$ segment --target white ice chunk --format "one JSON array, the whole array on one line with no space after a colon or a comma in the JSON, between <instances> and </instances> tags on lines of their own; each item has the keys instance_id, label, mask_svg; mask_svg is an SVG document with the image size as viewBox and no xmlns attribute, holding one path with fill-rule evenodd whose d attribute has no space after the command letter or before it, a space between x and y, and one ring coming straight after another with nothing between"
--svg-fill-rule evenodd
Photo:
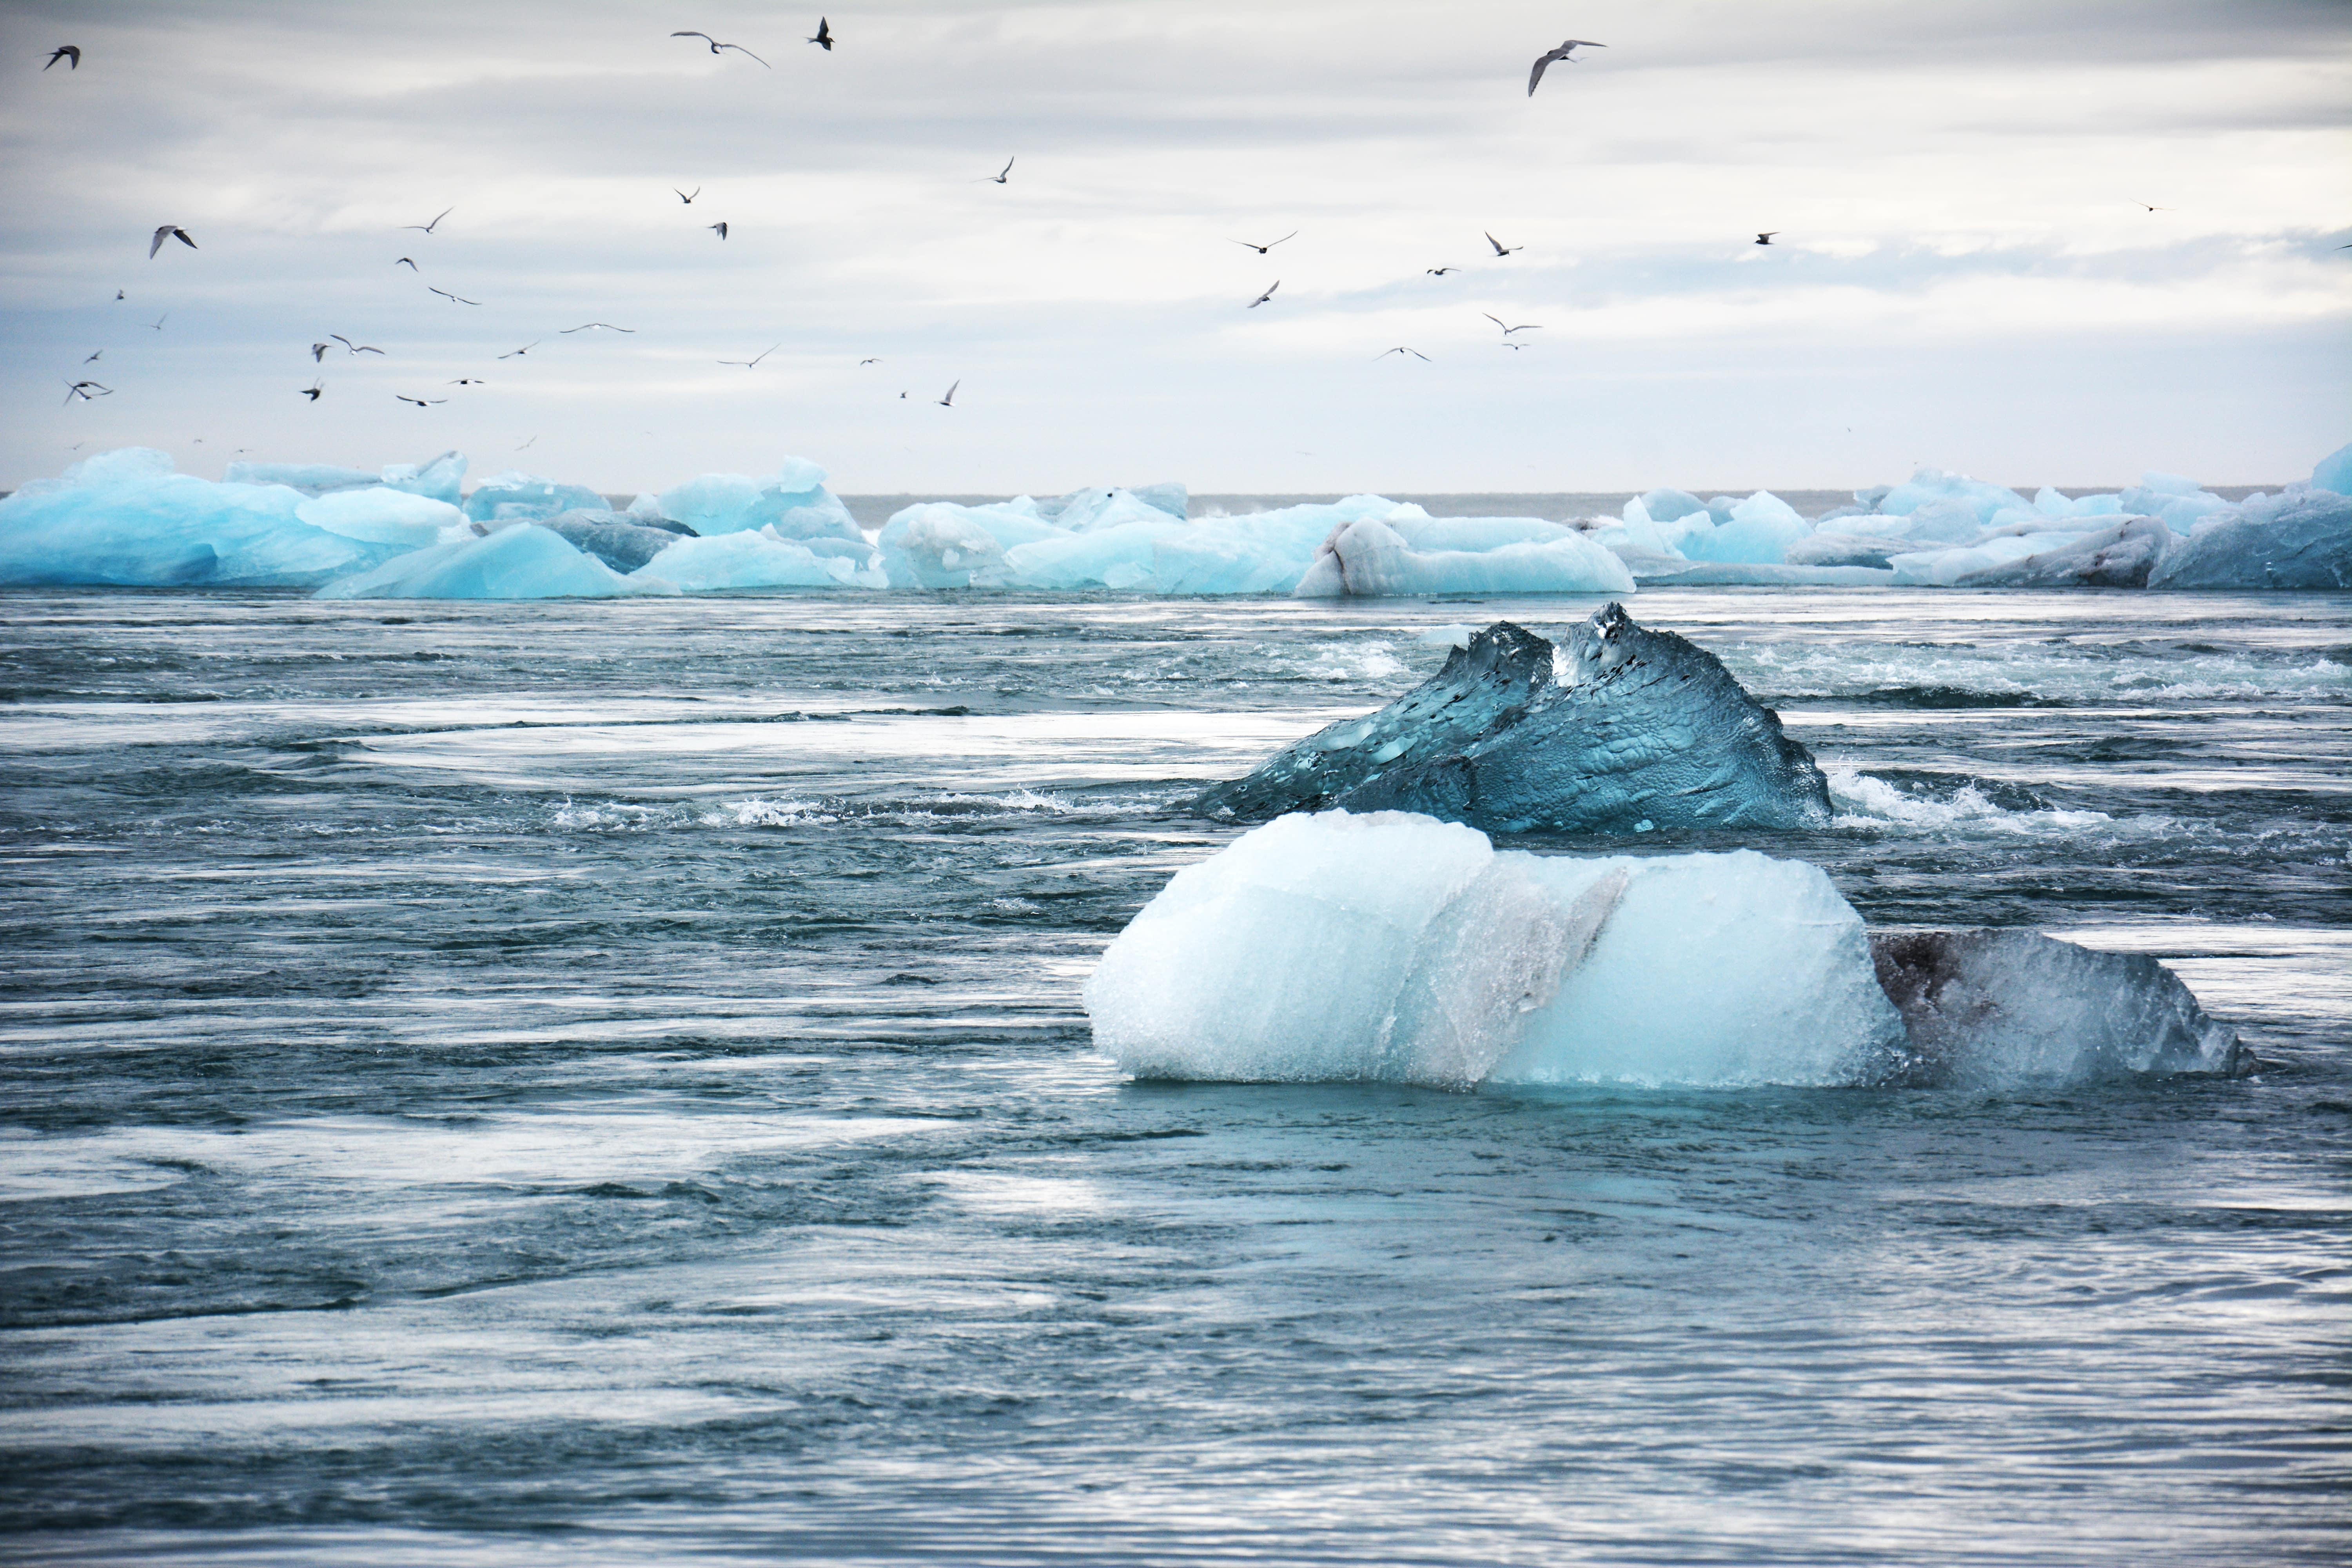
<instances>
[{"instance_id":1,"label":"white ice chunk","mask_svg":"<svg viewBox=\"0 0 2352 1568\"><path fill-rule=\"evenodd\" d=\"M1903 1025L1877 984L1862 922L1817 868L1752 853L1595 860L1495 852L1482 833L1410 814L1332 812L1280 817L1177 875L1111 944L1085 991L1097 1044L1136 1077L1254 1080L1389 1079L1464 1088L1480 1081L1822 1084L1857 1081L1901 1044Z\"/></svg>"},{"instance_id":2,"label":"white ice chunk","mask_svg":"<svg viewBox=\"0 0 2352 1568\"><path fill-rule=\"evenodd\" d=\"M1811 526L1783 501L1767 491L1759 491L1732 508L1728 521L1704 536L1684 541L1680 552L1691 560L1720 563L1781 563L1786 548L1811 533Z\"/></svg>"},{"instance_id":3,"label":"white ice chunk","mask_svg":"<svg viewBox=\"0 0 2352 1568\"><path fill-rule=\"evenodd\" d=\"M1528 857L1530 873L1563 909L1602 879L1621 870L1629 879L1622 898L1583 961L1566 974L1554 999L1527 1017L1519 1044L1490 1073L1496 1082L1620 1081L1649 1085L1843 1084L1864 1079L1900 1049L1906 1037L1900 1016L1878 985L1864 923L1818 867L1741 851L1646 858Z\"/></svg>"},{"instance_id":4,"label":"white ice chunk","mask_svg":"<svg viewBox=\"0 0 2352 1568\"><path fill-rule=\"evenodd\" d=\"M1647 515L1657 522L1670 522L1706 510L1706 505L1694 495L1683 490L1664 487L1651 490L1639 499Z\"/></svg>"},{"instance_id":5,"label":"white ice chunk","mask_svg":"<svg viewBox=\"0 0 2352 1568\"><path fill-rule=\"evenodd\" d=\"M1079 533L1063 533L1022 543L1004 552L1003 576L1007 586L1034 590L1066 590L1097 588L1129 590L1148 585L1154 576L1154 545L1161 539L1181 533L1188 527L1157 510L1137 505L1140 517Z\"/></svg>"},{"instance_id":6,"label":"white ice chunk","mask_svg":"<svg viewBox=\"0 0 2352 1568\"><path fill-rule=\"evenodd\" d=\"M1568 921L1527 872L1528 856L1497 857L1483 833L1406 813L1281 816L1178 874L1108 948L1084 993L1097 1045L1136 1077L1257 1081L1374 1079L1472 1087L1516 1037L1525 1010L1549 998L1570 955Z\"/></svg>"},{"instance_id":7,"label":"white ice chunk","mask_svg":"<svg viewBox=\"0 0 2352 1568\"><path fill-rule=\"evenodd\" d=\"M484 479L463 503L467 518L479 522L506 522L548 519L573 510L600 510L607 506L603 495L583 487L564 483L517 470L509 470Z\"/></svg>"},{"instance_id":8,"label":"white ice chunk","mask_svg":"<svg viewBox=\"0 0 2352 1568\"><path fill-rule=\"evenodd\" d=\"M1018 501L970 507L946 502L919 503L892 515L879 533L877 543L890 587L935 589L1002 586L1004 551L1012 546L1065 535L1063 531L1040 520L1024 497Z\"/></svg>"},{"instance_id":9,"label":"white ice chunk","mask_svg":"<svg viewBox=\"0 0 2352 1568\"><path fill-rule=\"evenodd\" d=\"M2280 496L2254 498L2199 521L2188 539L2168 552L2148 577L2150 587L2229 589L2352 589L2352 499L2328 489L2294 486Z\"/></svg>"},{"instance_id":10,"label":"white ice chunk","mask_svg":"<svg viewBox=\"0 0 2352 1568\"><path fill-rule=\"evenodd\" d=\"M460 488L469 462L462 453L451 449L423 464L389 464L381 468L381 480L384 487L441 501L453 507L461 504Z\"/></svg>"},{"instance_id":11,"label":"white ice chunk","mask_svg":"<svg viewBox=\"0 0 2352 1568\"><path fill-rule=\"evenodd\" d=\"M544 527L526 523L505 527L484 536L464 537L397 557L375 568L327 584L316 596L322 599L384 598L518 600L677 593L669 583L637 576L625 577Z\"/></svg>"},{"instance_id":12,"label":"white ice chunk","mask_svg":"<svg viewBox=\"0 0 2352 1568\"><path fill-rule=\"evenodd\" d=\"M403 545L352 537L309 523L299 514L309 498L287 486L215 482L175 473L170 457L151 449L127 448L97 456L71 467L58 479L35 480L0 502L0 584L95 584L131 586L311 586L383 560Z\"/></svg>"}]
</instances>

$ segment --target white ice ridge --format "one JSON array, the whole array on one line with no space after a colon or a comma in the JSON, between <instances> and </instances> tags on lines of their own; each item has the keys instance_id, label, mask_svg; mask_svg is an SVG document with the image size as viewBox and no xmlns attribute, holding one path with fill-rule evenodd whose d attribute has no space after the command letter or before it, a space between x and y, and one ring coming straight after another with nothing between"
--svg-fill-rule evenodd
<instances>
[{"instance_id":1,"label":"white ice ridge","mask_svg":"<svg viewBox=\"0 0 2352 1568\"><path fill-rule=\"evenodd\" d=\"M1748 852L1644 858L1544 857L1496 850L1479 831L1408 813L1287 816L1244 835L1215 857L1181 870L1109 946L1085 991L1097 1044L1135 1077L1234 1080L1388 1080L1463 1089L1486 1081L1733 1085L1853 1083L1900 1054L1905 1026L1876 982L1864 925L1817 867Z\"/></svg>"},{"instance_id":2,"label":"white ice ridge","mask_svg":"<svg viewBox=\"0 0 2352 1568\"><path fill-rule=\"evenodd\" d=\"M326 465L231 464L222 483L174 473L168 456L139 448L106 453L0 500L0 584L311 586L330 596L542 597L740 590L908 590L1109 591L1175 595L1292 594L1299 596L1630 593L1638 583L2329 589L2352 587L2352 446L2320 461L2309 482L2231 504L2182 478L2151 471L2134 489L2071 500L2046 487L2031 501L2003 488L1927 468L1904 485L1858 491L1856 504L1810 521L1769 492L1708 500L1664 488L1627 501L1622 516L1559 522L1526 518L1439 518L1372 494L1236 516L1191 519L1182 486L1109 487L979 506L931 501L904 509L869 539L809 460L788 457L766 478L712 473L637 499L625 514L588 488L515 470L492 476L461 496L462 454L368 471ZM441 557L394 565L397 557L526 525L557 536L497 551L498 572L443 571Z\"/></svg>"},{"instance_id":3,"label":"white ice ridge","mask_svg":"<svg viewBox=\"0 0 2352 1568\"><path fill-rule=\"evenodd\" d=\"M1135 1078L1241 1081L1394 1081L1466 1090L1480 1084L1619 1083L1657 1087L1934 1085L1994 1089L2176 1072L2228 1073L2238 1064L2235 1033L2204 1016L2179 980L2146 957L2102 954L2021 930L1873 934L1818 867L1754 853L1591 858L1497 852L1478 830L1402 812L1281 816L1178 874L1111 943L1085 988L1096 1044Z\"/></svg>"}]
</instances>

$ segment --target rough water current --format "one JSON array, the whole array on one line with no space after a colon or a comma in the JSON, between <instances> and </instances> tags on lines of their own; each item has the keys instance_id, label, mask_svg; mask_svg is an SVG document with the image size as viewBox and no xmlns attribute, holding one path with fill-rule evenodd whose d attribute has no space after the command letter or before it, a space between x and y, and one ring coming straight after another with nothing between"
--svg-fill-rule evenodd
<instances>
[{"instance_id":1,"label":"rough water current","mask_svg":"<svg viewBox=\"0 0 2352 1568\"><path fill-rule=\"evenodd\" d=\"M2352 596L1688 591L1642 593L1629 609L1717 653L1829 772L1838 820L1820 833L1646 835L1639 851L1752 846L1819 862L1874 925L2018 925L2165 959L2262 1059L2257 1075L1999 1094L1775 1089L1500 1091L1129 1083L1091 1049L1077 990L1097 952L1171 873L1232 837L1179 803L1333 719L1384 703L1438 668L1450 626L1562 626L1598 601L1359 602L772 596L549 605L316 603L293 595L37 593L0 598L0 858L5 866L0 1135L0 1553L41 1561L1087 1563L2324 1563L2351 1554ZM1626 843L1538 836L1516 847L1621 852Z\"/></svg>"}]
</instances>

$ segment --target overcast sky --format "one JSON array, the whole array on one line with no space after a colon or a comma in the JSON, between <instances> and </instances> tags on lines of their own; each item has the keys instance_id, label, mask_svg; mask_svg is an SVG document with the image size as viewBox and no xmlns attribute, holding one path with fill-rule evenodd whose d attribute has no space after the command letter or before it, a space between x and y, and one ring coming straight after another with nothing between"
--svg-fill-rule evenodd
<instances>
[{"instance_id":1,"label":"overcast sky","mask_svg":"<svg viewBox=\"0 0 2352 1568\"><path fill-rule=\"evenodd\" d=\"M824 4L354 3L9 3L0 13L8 199L0 207L0 486L114 445L153 445L210 476L240 447L257 458L373 464L463 448L477 478L516 465L618 491L808 456L845 492L1045 491L1173 479L1210 490L1523 490L1865 485L1930 463L2012 483L2108 484L2161 467L2220 484L2298 479L2352 426L2352 65L2347 0L1864 0L1409 5L1367 0L905 0L832 8L833 53L803 43ZM1569 35L1606 43L1525 95L1531 59ZM308 345L336 331L386 353L312 363ZM666 36L677 27L743 44L772 66ZM147 258L148 234L169 221L198 241ZM65 382L86 374L114 395L61 407ZM1507 351L1485 311L1535 330ZM40 64L61 43L83 47L79 70ZM1266 258L1239 247L1299 231ZM593 319L635 331L562 334Z\"/></svg>"}]
</instances>

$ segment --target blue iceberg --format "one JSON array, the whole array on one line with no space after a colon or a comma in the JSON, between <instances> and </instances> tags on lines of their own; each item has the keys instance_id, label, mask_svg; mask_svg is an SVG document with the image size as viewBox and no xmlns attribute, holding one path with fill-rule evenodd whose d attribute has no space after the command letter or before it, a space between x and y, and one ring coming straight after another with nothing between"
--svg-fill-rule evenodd
<instances>
[{"instance_id":1,"label":"blue iceberg","mask_svg":"<svg viewBox=\"0 0 2352 1568\"><path fill-rule=\"evenodd\" d=\"M365 572L330 584L315 595L322 599L433 599L525 600L677 593L675 584L640 575L623 576L546 527L524 522L482 535L466 533L426 549L406 553Z\"/></svg>"},{"instance_id":2,"label":"blue iceberg","mask_svg":"<svg viewBox=\"0 0 2352 1568\"><path fill-rule=\"evenodd\" d=\"M847 510L825 486L826 471L807 459L788 457L776 473L761 479L737 474L708 474L662 491L657 500L663 514L704 536L771 529L781 537L803 540L829 538L863 545L865 536Z\"/></svg>"},{"instance_id":3,"label":"blue iceberg","mask_svg":"<svg viewBox=\"0 0 2352 1568\"><path fill-rule=\"evenodd\" d=\"M1330 806L1410 811L1511 833L1534 829L1631 832L1648 826L1823 827L1832 818L1826 782L1808 751L1784 733L1777 715L1757 704L1714 657L1676 635L1643 629L1614 602L1575 628L1561 646L1502 621L1477 634L1424 685L1376 712L1333 725L1289 747L1244 778L1214 786L1195 800L1197 810L1248 821Z\"/></svg>"},{"instance_id":4,"label":"blue iceberg","mask_svg":"<svg viewBox=\"0 0 2352 1568\"><path fill-rule=\"evenodd\" d=\"M236 587L310 586L368 566L437 536L429 518L454 514L454 508L422 515L403 510L409 506L441 507L422 498L395 494L389 504L359 501L354 510L320 511L320 500L277 484L218 483L176 473L167 454L129 447L74 464L61 478L34 481L0 502L0 584ZM395 511L417 524L413 529L394 520Z\"/></svg>"}]
</instances>

